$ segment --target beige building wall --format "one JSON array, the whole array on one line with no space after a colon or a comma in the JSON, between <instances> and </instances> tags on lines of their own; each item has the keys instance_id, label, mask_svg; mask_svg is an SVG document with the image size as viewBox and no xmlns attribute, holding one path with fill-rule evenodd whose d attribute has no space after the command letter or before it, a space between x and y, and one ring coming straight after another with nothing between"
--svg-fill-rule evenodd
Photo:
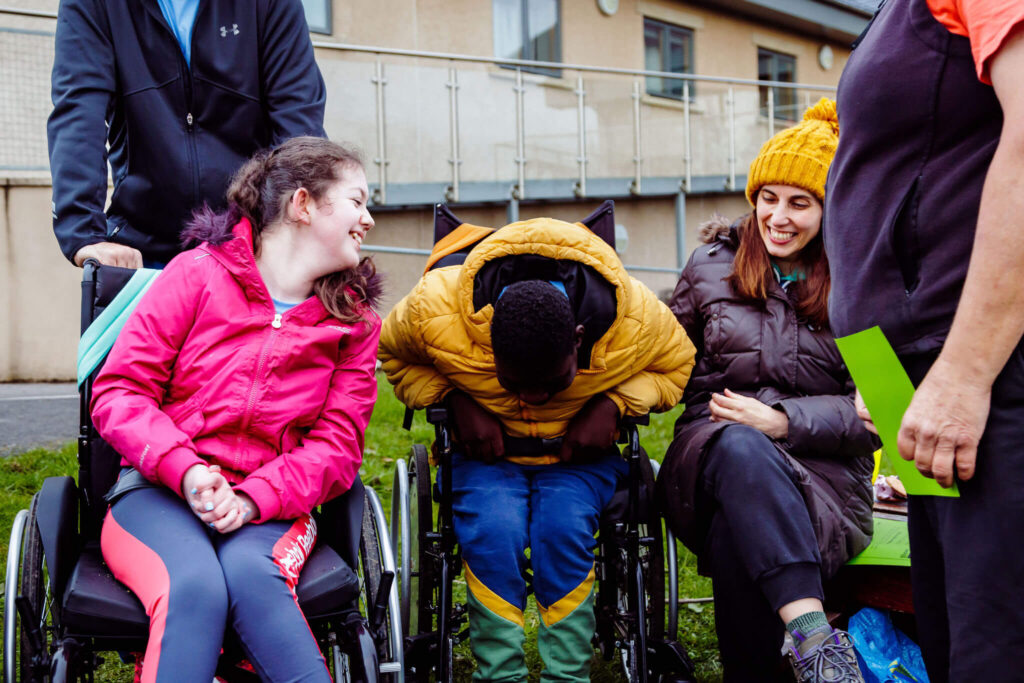
<instances>
[{"instance_id":1,"label":"beige building wall","mask_svg":"<svg viewBox=\"0 0 1024 683\"><path fill-rule=\"evenodd\" d=\"M25 380L39 381L68 380L75 377L80 311L80 271L63 258L53 235L50 217L51 190L48 179L30 180L0 180L0 188L3 192L0 220L0 303L4 324L0 326L0 381Z\"/></svg>"},{"instance_id":2,"label":"beige building wall","mask_svg":"<svg viewBox=\"0 0 1024 683\"><path fill-rule=\"evenodd\" d=\"M713 9L707 5L671 0L622 0L615 15L605 16L593 0L561 0L562 62L573 64L644 69L643 18L648 17L694 30L696 74L757 79L757 46L797 56L797 82L835 85L849 55L848 43L825 41ZM488 0L378 0L372 3L338 2L333 2L333 32L330 36L315 34L314 39L342 43L452 53L489 57L494 55L492 2ZM835 53L834 65L827 71L817 65L817 50L827 43Z\"/></svg>"},{"instance_id":3,"label":"beige building wall","mask_svg":"<svg viewBox=\"0 0 1024 683\"><path fill-rule=\"evenodd\" d=\"M438 183L438 202L451 171L449 148L449 66L458 67L462 181L511 183L516 173L514 72L493 66L417 58L385 57L388 176L390 183ZM51 231L49 180L44 173L0 180L0 381L70 380L75 375L81 271L63 260ZM615 16L603 16L593 0L560 0L563 63L644 69L643 20L645 16L694 30L696 74L756 79L758 46L796 56L798 82L835 85L848 56L847 46L720 12L707 6L669 0L622 0ZM332 35L313 34L314 40L491 57L495 51L492 3L487 0L384 0L348 2L333 2ZM547 216L578 221L600 204L601 197L558 203L529 202L531 182L563 183L567 198L578 173L576 72L565 68L561 78L531 74L525 75L526 199L520 206L520 219ZM375 71L376 56L320 47L316 54L328 87L327 129L330 136L355 142L365 150L370 183L378 182ZM634 173L631 91L636 77L584 73L588 176L629 179ZM616 200L616 219L628 231L629 243L621 258L628 265L676 268L675 197ZM644 176L683 177L683 103L642 94L642 169ZM699 82L692 110L693 174L724 175L729 169L727 150L727 86ZM367 244L429 250L433 232L430 208L376 208L377 225ZM737 133L734 169L740 176L770 131L758 109L756 85L734 88ZM686 251L698 246L697 227L716 210L731 219L749 210L740 192L686 196ZM414 286L426 259L420 255L376 254L377 267L388 277L384 311ZM27 135L45 138L49 61L53 56L43 49L31 95L40 104ZM455 207L456 214L467 222L501 227L506 221L506 207L499 204ZM676 283L674 273L633 271L634 275L664 297ZM53 30L53 20L5 16L3 26L44 32ZM58 0L9 0L8 6L56 11ZM836 57L829 71L818 66L817 50L828 43ZM10 45L52 44L52 39L38 33ZM800 101L816 99L820 94L805 92Z\"/></svg>"},{"instance_id":4,"label":"beige building wall","mask_svg":"<svg viewBox=\"0 0 1024 683\"><path fill-rule=\"evenodd\" d=\"M79 328L81 270L69 264L61 255L52 232L49 210L51 189L47 180L0 180L0 310L2 319L10 324L0 325L0 381L44 381L71 380L75 377ZM676 244L674 199L623 200L616 203L616 221L628 231L628 249L621 255L625 263L674 268ZM432 210L426 209L409 210L381 210L376 213L376 225L368 239L368 244L430 250L433 236ZM384 313L414 286L424 267L426 256L375 253L373 259L385 277ZM746 201L734 194L696 196L688 198L686 217L686 243L689 250L697 245L697 225L716 211L733 218L748 210ZM520 210L520 219L549 216L572 222L580 220L600 205L598 200L574 203L524 204ZM506 207L497 205L481 207L456 207L455 212L464 222L499 227L506 223ZM633 275L664 298L675 285L675 274L632 271Z\"/></svg>"}]
</instances>

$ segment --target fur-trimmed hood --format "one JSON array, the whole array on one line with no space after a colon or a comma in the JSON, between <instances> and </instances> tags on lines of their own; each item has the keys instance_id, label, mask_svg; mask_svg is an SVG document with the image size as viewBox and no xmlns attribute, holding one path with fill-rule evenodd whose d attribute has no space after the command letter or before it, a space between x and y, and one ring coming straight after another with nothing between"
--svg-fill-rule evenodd
<instances>
[{"instance_id":1,"label":"fur-trimmed hood","mask_svg":"<svg viewBox=\"0 0 1024 683\"><path fill-rule=\"evenodd\" d=\"M715 212L708 220L700 224L698 228L698 234L702 242L708 244L718 241L722 241L734 244L738 242L737 230L745 216L738 219L730 223L726 217L719 213Z\"/></svg>"}]
</instances>

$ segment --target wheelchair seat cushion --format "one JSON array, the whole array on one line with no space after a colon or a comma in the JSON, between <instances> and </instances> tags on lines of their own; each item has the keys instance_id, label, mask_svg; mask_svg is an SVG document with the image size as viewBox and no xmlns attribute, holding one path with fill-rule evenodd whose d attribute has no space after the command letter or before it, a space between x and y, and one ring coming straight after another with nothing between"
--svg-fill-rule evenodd
<instances>
[{"instance_id":1,"label":"wheelchair seat cushion","mask_svg":"<svg viewBox=\"0 0 1024 683\"><path fill-rule=\"evenodd\" d=\"M150 622L141 603L131 591L115 579L104 563L98 546L84 549L71 575L65 594L62 618L65 627L70 634L86 636L124 638L137 637L146 638Z\"/></svg>"},{"instance_id":2,"label":"wheelchair seat cushion","mask_svg":"<svg viewBox=\"0 0 1024 683\"><path fill-rule=\"evenodd\" d=\"M321 543L315 549L303 568L296 591L301 608L308 620L332 615L347 609L355 602L359 594L359 581L355 573L330 546Z\"/></svg>"},{"instance_id":3,"label":"wheelchair seat cushion","mask_svg":"<svg viewBox=\"0 0 1024 683\"><path fill-rule=\"evenodd\" d=\"M149 619L137 597L114 577L104 563L98 547L88 547L82 553L69 579L62 612L63 623L69 635L114 638L147 638ZM330 616L348 608L358 598L359 582L354 572L333 549L326 545L318 545L305 564L296 590L301 608L308 619Z\"/></svg>"}]
</instances>

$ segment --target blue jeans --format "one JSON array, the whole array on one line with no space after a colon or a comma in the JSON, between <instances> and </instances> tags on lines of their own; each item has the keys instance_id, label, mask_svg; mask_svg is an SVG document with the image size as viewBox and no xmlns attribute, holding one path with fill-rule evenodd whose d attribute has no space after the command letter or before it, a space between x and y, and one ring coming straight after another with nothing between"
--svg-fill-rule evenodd
<instances>
[{"instance_id":1,"label":"blue jeans","mask_svg":"<svg viewBox=\"0 0 1024 683\"><path fill-rule=\"evenodd\" d=\"M578 464L523 465L505 461L488 464L455 453L452 460L453 504L455 531L465 562L476 577L493 592L521 611L525 606L527 569L532 566L534 591L539 605L549 608L587 580L594 563L595 538L602 510L608 505L619 483L629 470L626 462L614 455L592 463Z\"/></svg>"}]
</instances>

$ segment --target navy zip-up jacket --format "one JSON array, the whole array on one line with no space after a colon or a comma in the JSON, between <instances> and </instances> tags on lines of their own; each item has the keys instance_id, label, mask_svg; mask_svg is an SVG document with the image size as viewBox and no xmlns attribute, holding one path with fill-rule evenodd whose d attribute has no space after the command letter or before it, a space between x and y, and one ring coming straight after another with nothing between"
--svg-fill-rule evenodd
<instances>
[{"instance_id":1,"label":"navy zip-up jacket","mask_svg":"<svg viewBox=\"0 0 1024 683\"><path fill-rule=\"evenodd\" d=\"M155 0L62 0L59 8L52 85L53 110L48 121L49 154L53 181L53 225L60 247L69 260L83 246L107 240L139 248L145 259L166 262L180 251L179 236L192 211L206 202L216 209L225 206L225 190L234 171L256 151L298 135L324 136L325 86L317 66L300 0L201 0L192 35L190 69ZM106 213L108 143L114 190Z\"/></svg>"}]
</instances>

